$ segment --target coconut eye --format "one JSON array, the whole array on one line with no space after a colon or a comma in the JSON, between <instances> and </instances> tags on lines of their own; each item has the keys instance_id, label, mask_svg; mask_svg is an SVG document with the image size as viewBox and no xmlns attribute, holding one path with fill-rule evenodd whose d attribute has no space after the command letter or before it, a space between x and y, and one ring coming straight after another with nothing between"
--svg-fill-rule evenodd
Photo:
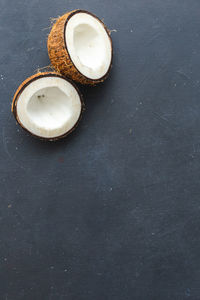
<instances>
[{"instance_id":1,"label":"coconut eye","mask_svg":"<svg viewBox=\"0 0 200 300\"><path fill-rule=\"evenodd\" d=\"M39 73L27 79L19 88L13 100L12 109L17 121L21 126L32 134L38 137L51 140L57 139L65 136L75 128L80 118L83 106L80 94L74 85L66 79L55 73Z\"/></svg>"},{"instance_id":2,"label":"coconut eye","mask_svg":"<svg viewBox=\"0 0 200 300\"><path fill-rule=\"evenodd\" d=\"M69 77L76 81L85 84L95 84L103 81L107 78L112 62L112 42L106 26L97 17L86 11L77 10L60 17L53 27L48 38L48 51L51 62L55 69L64 75Z\"/></svg>"}]
</instances>

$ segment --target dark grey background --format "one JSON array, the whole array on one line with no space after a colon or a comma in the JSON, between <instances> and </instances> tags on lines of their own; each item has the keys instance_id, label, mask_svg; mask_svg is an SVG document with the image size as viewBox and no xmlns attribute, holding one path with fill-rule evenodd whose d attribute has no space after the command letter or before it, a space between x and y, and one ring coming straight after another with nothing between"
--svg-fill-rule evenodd
<instances>
[{"instance_id":1,"label":"dark grey background","mask_svg":"<svg viewBox=\"0 0 200 300\"><path fill-rule=\"evenodd\" d=\"M101 0L42 0L0 0L0 92L1 96L0 119L1 138L0 143L0 300L173 300L200 299L200 122L200 0L194 0ZM37 68L49 65L46 43L51 17L55 17L75 8L87 9L103 18L110 29L117 29L112 34L114 49L114 64L109 80L95 88L81 87L87 108L79 127L70 137L55 143L45 143L31 137L17 125L10 111L12 96L20 83L35 72Z\"/></svg>"}]
</instances>

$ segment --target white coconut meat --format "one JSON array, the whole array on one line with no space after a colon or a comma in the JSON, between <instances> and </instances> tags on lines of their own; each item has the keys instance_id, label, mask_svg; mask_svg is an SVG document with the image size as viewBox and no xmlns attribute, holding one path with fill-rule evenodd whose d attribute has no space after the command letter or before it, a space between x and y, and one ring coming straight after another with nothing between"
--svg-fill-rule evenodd
<instances>
[{"instance_id":1,"label":"white coconut meat","mask_svg":"<svg viewBox=\"0 0 200 300\"><path fill-rule=\"evenodd\" d=\"M36 79L26 86L18 98L16 106L16 111L17 117L22 126L35 135L40 137L49 139L58 137L63 135L70 131L75 125L79 119L81 113L82 107L80 96L74 86L66 80L59 77L44 77Z\"/></svg>"},{"instance_id":2,"label":"white coconut meat","mask_svg":"<svg viewBox=\"0 0 200 300\"><path fill-rule=\"evenodd\" d=\"M95 17L87 13L80 12L73 15L66 24L65 33L65 40L67 49L73 63L80 73L90 79L95 80L102 78L108 71L111 64L112 54L112 47L110 38L103 24Z\"/></svg>"}]
</instances>

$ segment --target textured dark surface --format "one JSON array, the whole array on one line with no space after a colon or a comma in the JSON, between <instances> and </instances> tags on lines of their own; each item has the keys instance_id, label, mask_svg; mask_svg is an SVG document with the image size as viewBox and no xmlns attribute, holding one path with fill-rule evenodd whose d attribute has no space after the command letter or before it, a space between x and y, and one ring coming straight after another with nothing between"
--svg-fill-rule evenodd
<instances>
[{"instance_id":1,"label":"textured dark surface","mask_svg":"<svg viewBox=\"0 0 200 300\"><path fill-rule=\"evenodd\" d=\"M0 120L1 136L0 145L0 300L168 300L200 299L200 70L199 66L200 58L200 0L126 0L122 1L70 0L31 0L0 0L0 88L1 97ZM111 75L105 83L95 88L81 88L87 108L79 128L67 139L54 143L45 143L28 136L16 123L10 112L11 99L18 85L38 68L49 64L46 47L46 41L50 17L55 17L75 8L87 9L103 18L110 29L117 29L112 34L114 49L114 63Z\"/></svg>"}]
</instances>

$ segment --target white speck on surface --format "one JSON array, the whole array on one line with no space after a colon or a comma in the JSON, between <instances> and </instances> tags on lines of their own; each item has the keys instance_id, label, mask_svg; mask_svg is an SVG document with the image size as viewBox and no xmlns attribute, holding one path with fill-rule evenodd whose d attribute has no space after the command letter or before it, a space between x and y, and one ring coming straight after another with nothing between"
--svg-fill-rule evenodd
<instances>
[{"instance_id":1,"label":"white speck on surface","mask_svg":"<svg viewBox=\"0 0 200 300\"><path fill-rule=\"evenodd\" d=\"M18 150L18 147L16 147L16 150Z\"/></svg>"},{"instance_id":2,"label":"white speck on surface","mask_svg":"<svg viewBox=\"0 0 200 300\"><path fill-rule=\"evenodd\" d=\"M2 81L4 78L2 74L0 76Z\"/></svg>"},{"instance_id":3,"label":"white speck on surface","mask_svg":"<svg viewBox=\"0 0 200 300\"><path fill-rule=\"evenodd\" d=\"M34 47L30 47L32 48L28 48L27 51L28 52L29 52L35 49Z\"/></svg>"},{"instance_id":4,"label":"white speck on surface","mask_svg":"<svg viewBox=\"0 0 200 300\"><path fill-rule=\"evenodd\" d=\"M65 269L64 272L67 272L69 270Z\"/></svg>"},{"instance_id":5,"label":"white speck on surface","mask_svg":"<svg viewBox=\"0 0 200 300\"><path fill-rule=\"evenodd\" d=\"M117 31L116 29L112 29L111 31L110 29L110 33L114 32L118 32Z\"/></svg>"},{"instance_id":6,"label":"white speck on surface","mask_svg":"<svg viewBox=\"0 0 200 300\"><path fill-rule=\"evenodd\" d=\"M133 30L133 29L131 29L130 31L132 34Z\"/></svg>"},{"instance_id":7,"label":"white speck on surface","mask_svg":"<svg viewBox=\"0 0 200 300\"><path fill-rule=\"evenodd\" d=\"M114 188L110 187L110 191L114 190L112 189Z\"/></svg>"}]
</instances>

